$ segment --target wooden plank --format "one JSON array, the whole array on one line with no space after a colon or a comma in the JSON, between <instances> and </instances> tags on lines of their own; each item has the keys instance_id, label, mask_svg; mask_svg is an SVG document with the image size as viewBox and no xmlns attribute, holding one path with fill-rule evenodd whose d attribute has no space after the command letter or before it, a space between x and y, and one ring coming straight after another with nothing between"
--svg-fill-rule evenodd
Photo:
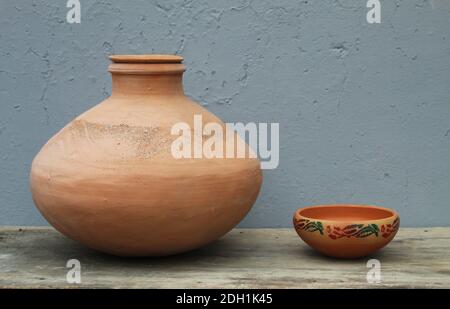
<instances>
[{"instance_id":1,"label":"wooden plank","mask_svg":"<svg viewBox=\"0 0 450 309\"><path fill-rule=\"evenodd\" d=\"M349 288L411 287L441 288L450 288L450 228L401 228L399 234L388 247L371 257L381 261L382 282L378 284L369 284L366 279L368 258L353 260L337 260L321 256L310 249L298 237L293 229L236 229L221 239L210 245L192 252L172 257L128 259L115 257L95 252L66 238L50 228L27 228L5 227L0 229L0 287L5 288L171 288ZM78 259L81 263L81 284L67 284L66 279L67 270L66 264L69 259Z\"/></svg>"}]
</instances>

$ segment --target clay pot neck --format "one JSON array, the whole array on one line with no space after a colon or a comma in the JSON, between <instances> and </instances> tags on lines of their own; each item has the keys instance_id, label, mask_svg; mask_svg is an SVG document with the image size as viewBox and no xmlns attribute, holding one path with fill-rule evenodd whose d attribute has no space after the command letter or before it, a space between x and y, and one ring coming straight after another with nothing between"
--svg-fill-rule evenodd
<instances>
[{"instance_id":1,"label":"clay pot neck","mask_svg":"<svg viewBox=\"0 0 450 309\"><path fill-rule=\"evenodd\" d=\"M182 80L183 73L186 69L182 63L183 57L172 55L115 55L109 57L113 62L109 67L109 71L112 75L112 95L180 95L184 95Z\"/></svg>"}]
</instances>

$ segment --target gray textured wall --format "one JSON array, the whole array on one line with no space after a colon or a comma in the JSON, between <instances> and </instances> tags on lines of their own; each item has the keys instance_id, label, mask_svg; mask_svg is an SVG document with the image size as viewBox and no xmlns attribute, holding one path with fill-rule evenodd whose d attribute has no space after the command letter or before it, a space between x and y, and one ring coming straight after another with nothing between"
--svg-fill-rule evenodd
<instances>
[{"instance_id":1,"label":"gray textured wall","mask_svg":"<svg viewBox=\"0 0 450 309\"><path fill-rule=\"evenodd\" d=\"M66 1L0 0L0 224L46 224L33 205L28 188L28 174L31 160L43 144L64 125L77 115L108 96L110 89L106 55L114 53L179 53L186 58L185 88L188 94L227 122L280 122L280 167L266 172L263 190L253 210L241 225L249 227L290 226L292 213L296 208L310 204L343 202L379 204L397 209L402 216L402 224L411 226L450 225L450 7L447 0L421 1L417 0L382 1L382 24L366 23L366 1L293 1L246 0L158 1L82 0L82 19L79 25L66 23Z\"/></svg>"}]
</instances>

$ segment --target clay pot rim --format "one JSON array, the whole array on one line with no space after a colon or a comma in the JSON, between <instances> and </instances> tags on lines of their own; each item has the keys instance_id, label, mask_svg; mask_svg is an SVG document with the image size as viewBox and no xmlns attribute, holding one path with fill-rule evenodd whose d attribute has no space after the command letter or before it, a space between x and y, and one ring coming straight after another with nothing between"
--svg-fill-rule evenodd
<instances>
[{"instance_id":1,"label":"clay pot rim","mask_svg":"<svg viewBox=\"0 0 450 309\"><path fill-rule=\"evenodd\" d=\"M162 54L119 54L117 55L110 55L109 58L112 62L117 63L152 63L156 64L169 63L181 63L184 58L178 55Z\"/></svg>"},{"instance_id":2,"label":"clay pot rim","mask_svg":"<svg viewBox=\"0 0 450 309\"><path fill-rule=\"evenodd\" d=\"M393 221L399 217L398 213L392 209L373 205L359 204L324 204L320 205L316 205L300 208L295 212L294 216L297 215L305 219L312 221L317 221L334 223L338 224L343 223L353 222L364 223L382 223L386 221ZM303 213L308 210L312 209L323 208L328 208L332 211L343 207L348 208L363 209L367 210L368 209L388 212L390 214L387 216L382 218L364 219L346 219L332 218L334 219L323 218L319 216L305 216Z\"/></svg>"},{"instance_id":3,"label":"clay pot rim","mask_svg":"<svg viewBox=\"0 0 450 309\"><path fill-rule=\"evenodd\" d=\"M181 74L185 71L185 67L182 63L183 57L177 55L159 54L144 54L140 55L110 55L109 58L112 62L109 66L108 71L114 74L135 75L162 75Z\"/></svg>"}]
</instances>

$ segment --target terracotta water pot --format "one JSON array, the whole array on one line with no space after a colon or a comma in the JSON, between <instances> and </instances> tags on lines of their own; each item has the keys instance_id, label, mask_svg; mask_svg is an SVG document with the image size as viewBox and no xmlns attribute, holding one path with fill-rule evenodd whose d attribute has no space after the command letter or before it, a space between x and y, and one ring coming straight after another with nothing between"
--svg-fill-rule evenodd
<instances>
[{"instance_id":1,"label":"terracotta water pot","mask_svg":"<svg viewBox=\"0 0 450 309\"><path fill-rule=\"evenodd\" d=\"M170 131L176 123L184 123L194 128L194 116L201 116L203 123L217 123L222 128L226 127L222 121L184 95L182 77L185 68L181 57L169 55L118 55L109 57L113 62L108 69L112 75L112 96L74 119L44 145L33 161L30 176L31 189L34 201L43 216L60 232L92 248L116 255L131 256L159 256L179 253L202 246L220 237L229 231L246 215L257 198L262 180L260 162L255 158L204 157L177 158L173 155L172 144L179 136ZM234 132L223 137L226 146L243 144L251 152L243 141ZM199 142L194 140L192 148L198 147Z\"/></svg>"}]
</instances>

